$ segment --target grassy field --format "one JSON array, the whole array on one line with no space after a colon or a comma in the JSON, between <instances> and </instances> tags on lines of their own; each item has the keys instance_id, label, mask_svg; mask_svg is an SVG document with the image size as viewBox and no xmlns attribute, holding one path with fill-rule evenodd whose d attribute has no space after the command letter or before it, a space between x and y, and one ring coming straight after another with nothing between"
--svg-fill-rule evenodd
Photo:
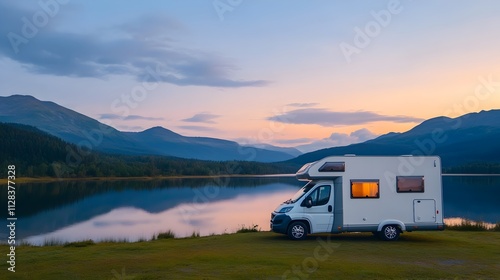
<instances>
[{"instance_id":1,"label":"grassy field","mask_svg":"<svg viewBox=\"0 0 500 280\"><path fill-rule=\"evenodd\" d=\"M447 230L443 232L418 232L406 233L396 242L381 241L369 234L346 234L327 236L312 236L306 241L290 241L285 236L268 232L244 233L180 239L161 239L152 241L132 243L82 243L63 246L46 246L42 247L20 246L16 249L16 273L9 272L7 262L1 261L0 279L497 279L500 272L500 232L471 232ZM1 245L0 250L5 259L9 249L6 245Z\"/></svg>"}]
</instances>

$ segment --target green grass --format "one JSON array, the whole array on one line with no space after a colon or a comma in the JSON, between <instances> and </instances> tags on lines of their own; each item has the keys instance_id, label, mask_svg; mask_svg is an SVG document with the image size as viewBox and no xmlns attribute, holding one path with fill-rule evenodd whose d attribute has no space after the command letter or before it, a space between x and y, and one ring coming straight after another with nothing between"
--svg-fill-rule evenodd
<instances>
[{"instance_id":1,"label":"green grass","mask_svg":"<svg viewBox=\"0 0 500 280\"><path fill-rule=\"evenodd\" d=\"M500 232L500 222L496 223L492 230L493 231Z\"/></svg>"},{"instance_id":2,"label":"green grass","mask_svg":"<svg viewBox=\"0 0 500 280\"><path fill-rule=\"evenodd\" d=\"M157 237L153 236L153 240L156 239L164 239L175 238L175 233L171 230L169 230L165 232L161 232L156 236Z\"/></svg>"},{"instance_id":3,"label":"green grass","mask_svg":"<svg viewBox=\"0 0 500 280\"><path fill-rule=\"evenodd\" d=\"M62 246L66 247L86 247L95 244L93 240L86 240L82 241L74 242L67 243Z\"/></svg>"},{"instance_id":4,"label":"green grass","mask_svg":"<svg viewBox=\"0 0 500 280\"><path fill-rule=\"evenodd\" d=\"M247 226L243 225L242 224L241 228L236 231L236 233L244 233L255 232L259 232L260 230L260 228L258 228L258 225Z\"/></svg>"},{"instance_id":5,"label":"green grass","mask_svg":"<svg viewBox=\"0 0 500 280\"><path fill-rule=\"evenodd\" d=\"M267 232L253 232L242 234L229 234L195 238L167 239L159 239L145 242L123 243L91 243L85 240L81 246L19 246L16 250L16 273L7 272L8 265L4 260L0 264L2 279L496 279L500 268L500 233L491 231L470 232L445 230L441 232L420 232L404 233L398 241L394 242L381 241L367 233L359 233L324 236L312 236L304 241L290 241L283 235ZM8 254L8 246L0 245L0 254Z\"/></svg>"}]
</instances>

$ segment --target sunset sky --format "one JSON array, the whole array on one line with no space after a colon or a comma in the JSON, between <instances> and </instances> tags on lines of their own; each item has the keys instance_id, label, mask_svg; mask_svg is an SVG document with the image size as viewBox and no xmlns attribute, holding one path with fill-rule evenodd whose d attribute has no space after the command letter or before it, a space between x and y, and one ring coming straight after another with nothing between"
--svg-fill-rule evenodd
<instances>
[{"instance_id":1,"label":"sunset sky","mask_svg":"<svg viewBox=\"0 0 500 280\"><path fill-rule=\"evenodd\" d=\"M364 141L385 133L406 131L426 119L438 116L455 117L466 113L500 108L500 1L402 1L210 0L155 1L94 1L72 0L10 1L0 0L0 95L24 94L57 103L125 131L139 131L155 126L161 126L187 136L204 136L235 140L241 143L257 142L283 146L299 146L303 151Z\"/></svg>"}]
</instances>

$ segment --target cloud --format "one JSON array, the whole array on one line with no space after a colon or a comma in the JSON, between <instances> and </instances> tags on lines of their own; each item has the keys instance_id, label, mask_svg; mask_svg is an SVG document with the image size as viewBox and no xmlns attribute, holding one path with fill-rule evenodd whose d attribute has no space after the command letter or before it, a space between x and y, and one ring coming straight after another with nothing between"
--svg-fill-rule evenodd
<instances>
[{"instance_id":1,"label":"cloud","mask_svg":"<svg viewBox=\"0 0 500 280\"><path fill-rule=\"evenodd\" d=\"M297 149L304 153L326 148L336 147L341 146L346 146L351 144L364 142L375 138L379 136L364 128L363 129L357 130L349 134L343 133L333 133L327 138L322 139L308 144L296 146Z\"/></svg>"},{"instance_id":2,"label":"cloud","mask_svg":"<svg viewBox=\"0 0 500 280\"><path fill-rule=\"evenodd\" d=\"M100 114L99 117L99 119L104 120L111 120L120 119L120 121L123 117L123 116L115 114Z\"/></svg>"},{"instance_id":3,"label":"cloud","mask_svg":"<svg viewBox=\"0 0 500 280\"><path fill-rule=\"evenodd\" d=\"M123 116L115 114L100 114L99 117L99 119L104 120L127 120L125 121L132 120L142 120L157 121L164 120L164 118L151 117L147 117L138 115L133 115Z\"/></svg>"},{"instance_id":4,"label":"cloud","mask_svg":"<svg viewBox=\"0 0 500 280\"><path fill-rule=\"evenodd\" d=\"M219 117L221 116L213 114L207 113L200 113L198 114L197 114L192 117L184 119L181 121L188 122L207 123L211 123L211 124L215 123L214 119Z\"/></svg>"},{"instance_id":5,"label":"cloud","mask_svg":"<svg viewBox=\"0 0 500 280\"><path fill-rule=\"evenodd\" d=\"M132 75L139 81L172 83L181 86L236 87L255 87L268 85L270 81L237 79L230 77L239 69L226 59L215 54L181 46L165 34L185 33L185 27L175 20L161 16L149 15L130 22L115 26L113 30L103 29L91 34L82 34L58 31L54 28L42 27L32 36L24 36L22 17L31 18L35 11L24 10L13 6L10 2L1 1L0 8L2 15L0 19L0 57L6 57L19 63L26 69L33 73L73 77L89 77L103 79L113 75Z\"/></svg>"},{"instance_id":6,"label":"cloud","mask_svg":"<svg viewBox=\"0 0 500 280\"><path fill-rule=\"evenodd\" d=\"M318 103L289 103L291 104L287 104L287 106L294 107L306 108L309 107L314 107L320 104Z\"/></svg>"},{"instance_id":7,"label":"cloud","mask_svg":"<svg viewBox=\"0 0 500 280\"><path fill-rule=\"evenodd\" d=\"M357 125L381 121L385 121L401 123L414 122L421 122L423 119L412 117L399 115L395 116L382 115L372 112L367 111L347 112L336 112L325 109L317 108L318 109L308 108L306 109L301 109L293 110L277 116L268 117L267 120L294 124L315 124L328 127L328 126L349 125Z\"/></svg>"},{"instance_id":8,"label":"cloud","mask_svg":"<svg viewBox=\"0 0 500 280\"><path fill-rule=\"evenodd\" d=\"M121 125L117 125L114 127L120 131L132 132L136 132L145 130L145 128L141 126L131 126Z\"/></svg>"},{"instance_id":9,"label":"cloud","mask_svg":"<svg viewBox=\"0 0 500 280\"><path fill-rule=\"evenodd\" d=\"M164 118L152 117L148 117L136 115L129 115L125 117L124 120L146 120L157 121L164 120Z\"/></svg>"},{"instance_id":10,"label":"cloud","mask_svg":"<svg viewBox=\"0 0 500 280\"><path fill-rule=\"evenodd\" d=\"M120 220L118 221L95 221L94 220L93 225L97 227L101 227L120 226L130 226L143 225L155 223L159 222L157 221L152 221L154 220L149 221L145 221L143 220L139 221L133 220Z\"/></svg>"}]
</instances>

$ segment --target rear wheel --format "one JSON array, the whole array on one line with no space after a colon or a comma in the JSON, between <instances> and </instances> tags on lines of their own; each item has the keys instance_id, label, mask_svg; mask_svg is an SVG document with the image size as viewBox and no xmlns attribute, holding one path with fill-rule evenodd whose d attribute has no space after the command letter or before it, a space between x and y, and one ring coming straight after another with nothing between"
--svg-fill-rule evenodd
<instances>
[{"instance_id":1,"label":"rear wheel","mask_svg":"<svg viewBox=\"0 0 500 280\"><path fill-rule=\"evenodd\" d=\"M302 222L294 222L289 226L288 231L288 237L293 240L302 240L306 238L307 236L307 226Z\"/></svg>"},{"instance_id":2,"label":"rear wheel","mask_svg":"<svg viewBox=\"0 0 500 280\"><path fill-rule=\"evenodd\" d=\"M383 227L381 233L380 231L380 236L383 240L388 241L394 241L398 239L400 234L400 230L398 226L394 225L387 225Z\"/></svg>"}]
</instances>

